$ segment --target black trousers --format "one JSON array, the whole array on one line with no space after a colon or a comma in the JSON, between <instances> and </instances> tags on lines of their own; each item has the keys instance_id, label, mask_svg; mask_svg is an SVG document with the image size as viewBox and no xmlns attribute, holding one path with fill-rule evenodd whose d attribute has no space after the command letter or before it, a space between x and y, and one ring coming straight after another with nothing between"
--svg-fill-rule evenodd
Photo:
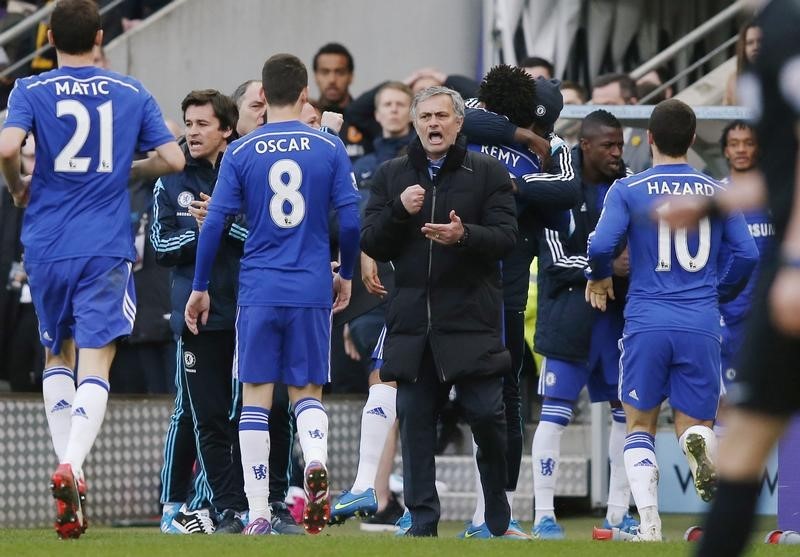
<instances>
[{"instance_id":1,"label":"black trousers","mask_svg":"<svg viewBox=\"0 0 800 557\"><path fill-rule=\"evenodd\" d=\"M436 422L439 409L447 397L451 384L441 383L437 377L432 351L427 345L422 359L417 382L398 382L397 407L402 445L404 484L404 501L412 516L413 525L408 534L415 536L437 536L440 513L440 504L435 485L435 468ZM494 535L502 535L506 530L511 516L505 493L507 478L506 451L506 425L502 397L503 383L502 376L460 379L455 385L464 416L469 424L478 447L477 462L486 503L485 514L487 527Z\"/></svg>"},{"instance_id":2,"label":"black trousers","mask_svg":"<svg viewBox=\"0 0 800 557\"><path fill-rule=\"evenodd\" d=\"M511 367L503 378L503 400L505 408L507 439L507 468L508 478L506 486L506 490L515 492L519 476L523 447L523 435L522 400L520 388L520 377L522 369L525 349L524 311L506 311L504 316L505 324L506 346L510 352L512 363Z\"/></svg>"},{"instance_id":3,"label":"black trousers","mask_svg":"<svg viewBox=\"0 0 800 557\"><path fill-rule=\"evenodd\" d=\"M205 473L210 491L210 502L218 513L228 509L244 512L249 507L244 493L242 469L238 435L238 420L241 410L241 385L232 377L232 366L235 341L234 331L203 331L198 336L187 332L182 336L183 364L194 423L198 434L198 459Z\"/></svg>"},{"instance_id":4,"label":"black trousers","mask_svg":"<svg viewBox=\"0 0 800 557\"><path fill-rule=\"evenodd\" d=\"M183 370L183 351L179 340L173 355L173 363L176 393L175 404L166 436L164 451L164 462L161 474L161 483L162 487L160 499L162 503L186 503L190 510L207 506L211 503L207 499L207 489L202 475L199 480L195 477L194 470L197 455L196 448L197 444L188 392L186 384L186 376Z\"/></svg>"}]
</instances>

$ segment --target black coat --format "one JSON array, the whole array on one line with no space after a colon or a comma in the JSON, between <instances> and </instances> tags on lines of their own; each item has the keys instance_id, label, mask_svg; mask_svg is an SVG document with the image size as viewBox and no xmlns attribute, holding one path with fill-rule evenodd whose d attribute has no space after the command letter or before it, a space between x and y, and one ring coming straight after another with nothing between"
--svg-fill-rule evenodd
<instances>
[{"instance_id":1,"label":"black coat","mask_svg":"<svg viewBox=\"0 0 800 557\"><path fill-rule=\"evenodd\" d=\"M418 138L413 141L407 155L384 163L376 172L361 234L361 249L378 261L392 261L395 268L395 290L389 301L382 381L416 381L426 342L429 338L440 381L449 382L471 376L483 376L503 373L510 367L510 358L502 339L502 291L499 260L513 248L517 234L514 198L508 172L502 164L487 155L466 151L464 139L460 137L448 154L435 182L429 176L427 158ZM448 223L450 210L455 210L470 233L464 246L443 246L426 239L420 229L426 222ZM422 210L410 216L400 201L401 192L415 183L427 190Z\"/></svg>"}]
</instances>

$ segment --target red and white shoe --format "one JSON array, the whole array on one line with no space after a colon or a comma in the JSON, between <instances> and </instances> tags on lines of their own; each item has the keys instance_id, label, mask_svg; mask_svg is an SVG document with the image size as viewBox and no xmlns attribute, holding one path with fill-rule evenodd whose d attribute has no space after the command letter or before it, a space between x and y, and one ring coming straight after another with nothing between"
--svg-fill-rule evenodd
<instances>
[{"instance_id":1,"label":"red and white shoe","mask_svg":"<svg viewBox=\"0 0 800 557\"><path fill-rule=\"evenodd\" d=\"M319 534L329 521L330 516L329 478L327 468L318 461L312 461L306 468L304 476L304 487L306 498L306 502L303 512L303 528L310 534Z\"/></svg>"},{"instance_id":2,"label":"red and white shoe","mask_svg":"<svg viewBox=\"0 0 800 557\"><path fill-rule=\"evenodd\" d=\"M56 503L57 516L54 526L60 539L77 539L86 529L79 490L78 483L70 465L65 463L59 465L51 478L50 488Z\"/></svg>"}]
</instances>

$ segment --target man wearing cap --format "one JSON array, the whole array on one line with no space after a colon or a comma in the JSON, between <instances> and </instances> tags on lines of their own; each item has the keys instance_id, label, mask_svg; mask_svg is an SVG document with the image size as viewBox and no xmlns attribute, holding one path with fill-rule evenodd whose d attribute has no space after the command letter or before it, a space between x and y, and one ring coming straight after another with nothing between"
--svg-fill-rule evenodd
<instances>
[{"instance_id":1,"label":"man wearing cap","mask_svg":"<svg viewBox=\"0 0 800 557\"><path fill-rule=\"evenodd\" d=\"M504 323L504 339L512 359L512 365L503 382L503 400L505 408L508 442L507 461L508 467L507 498L512 505L519 475L523 446L523 438L519 381L525 348L524 314L527 305L531 263L537 252L538 240L544 227L576 203L580 192L580 184L572 170L570 150L555 138L551 173L543 172L542 161L526 147L515 142L496 143L484 141L486 124L480 126L473 125L470 130L474 134L468 136L468 149L488 154L503 162L516 185L516 203L519 237L515 249L502 260ZM501 64L492 68L481 82L478 98L469 101L470 105L484 108L478 114L484 119L492 118L550 140L553 125L562 107L558 81L532 77L521 68ZM477 539L490 537L484 518L484 503L478 488L476 508L470 523L461 534L462 538ZM529 539L513 518L504 537L516 539ZM473 119L473 111L467 111L467 119Z\"/></svg>"}]
</instances>

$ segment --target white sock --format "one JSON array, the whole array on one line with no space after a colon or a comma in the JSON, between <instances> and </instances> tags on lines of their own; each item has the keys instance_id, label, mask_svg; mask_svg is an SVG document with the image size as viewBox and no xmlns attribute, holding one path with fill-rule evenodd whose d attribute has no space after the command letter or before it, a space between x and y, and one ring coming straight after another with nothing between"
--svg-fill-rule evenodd
<instances>
[{"instance_id":1,"label":"white sock","mask_svg":"<svg viewBox=\"0 0 800 557\"><path fill-rule=\"evenodd\" d=\"M260 518L272 519L268 503L269 489L269 470L268 466L270 448L269 425L269 412L266 408L255 406L243 406L239 423L239 439L244 482L244 491L248 501L250 521Z\"/></svg>"},{"instance_id":2,"label":"white sock","mask_svg":"<svg viewBox=\"0 0 800 557\"><path fill-rule=\"evenodd\" d=\"M45 411L50 432L52 443L59 462L63 462L69 437L71 425L71 410L76 391L73 371L66 367L52 367L44 370L42 387Z\"/></svg>"},{"instance_id":3,"label":"white sock","mask_svg":"<svg viewBox=\"0 0 800 557\"><path fill-rule=\"evenodd\" d=\"M610 525L615 526L619 525L622 521L629 508L631 492L626 470L623 452L625 443L626 431L626 424L615 419L612 423L609 438L609 451L610 471L609 488L606 518Z\"/></svg>"},{"instance_id":4,"label":"white sock","mask_svg":"<svg viewBox=\"0 0 800 557\"><path fill-rule=\"evenodd\" d=\"M481 480L477 463L477 452L478 448L473 436L472 441L473 457L472 461L474 477L475 481L476 505L472 520L472 526L479 526L485 523L485 502Z\"/></svg>"},{"instance_id":5,"label":"white sock","mask_svg":"<svg viewBox=\"0 0 800 557\"><path fill-rule=\"evenodd\" d=\"M297 426L297 431L306 467L313 461L317 461L326 466L327 461L328 417L320 400L312 398L304 398L297 402L294 409Z\"/></svg>"},{"instance_id":6,"label":"white sock","mask_svg":"<svg viewBox=\"0 0 800 557\"><path fill-rule=\"evenodd\" d=\"M394 424L396 416L396 388L383 384L374 384L369 389L368 399L362 411L361 430L359 452L359 460L357 474L351 490L354 493L360 493L370 488L374 488L375 479L387 437Z\"/></svg>"},{"instance_id":7,"label":"white sock","mask_svg":"<svg viewBox=\"0 0 800 557\"><path fill-rule=\"evenodd\" d=\"M109 383L100 377L90 376L82 380L78 386L73 403L69 439L62 462L69 463L75 473L80 473L86 457L91 449L102 425L106 411L109 389Z\"/></svg>"},{"instance_id":8,"label":"white sock","mask_svg":"<svg viewBox=\"0 0 800 557\"><path fill-rule=\"evenodd\" d=\"M626 437L624 452L624 460L630 486L641 519L642 531L657 522L660 529L660 521L657 510L658 500L658 480L659 472L654 449L654 436L645 432L638 431L630 433Z\"/></svg>"},{"instance_id":9,"label":"white sock","mask_svg":"<svg viewBox=\"0 0 800 557\"><path fill-rule=\"evenodd\" d=\"M532 445L532 458L535 512L534 525L538 525L543 518L548 517L555 519L554 510L554 497L560 453L561 438L566 425L545 421L540 421L536 429Z\"/></svg>"},{"instance_id":10,"label":"white sock","mask_svg":"<svg viewBox=\"0 0 800 557\"><path fill-rule=\"evenodd\" d=\"M514 520L513 515L513 504L515 495L515 491L508 491L507 489L506 494L510 512L510 520Z\"/></svg>"}]
</instances>

